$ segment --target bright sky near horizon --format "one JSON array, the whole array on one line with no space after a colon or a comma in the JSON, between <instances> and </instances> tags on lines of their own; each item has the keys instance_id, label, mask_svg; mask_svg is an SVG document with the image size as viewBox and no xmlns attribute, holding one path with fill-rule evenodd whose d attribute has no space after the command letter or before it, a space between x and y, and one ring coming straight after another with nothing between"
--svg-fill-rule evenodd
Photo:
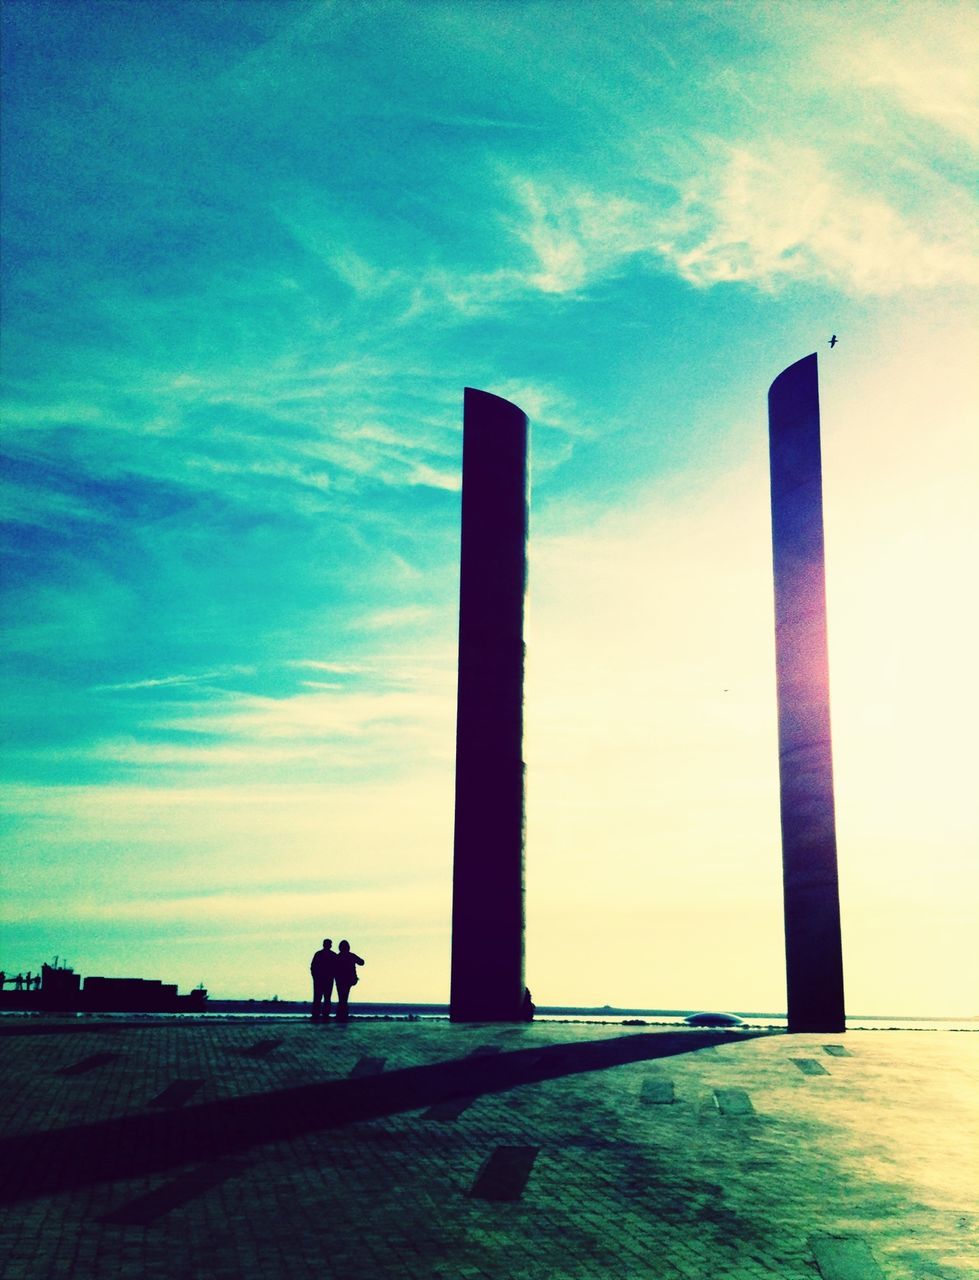
<instances>
[{"instance_id":1,"label":"bright sky near horizon","mask_svg":"<svg viewBox=\"0 0 979 1280\"><path fill-rule=\"evenodd\" d=\"M977 196L979 8L957 3L375 2L6 1L3 8L4 756L1 967L11 974L60 955L84 974L155 976L223 996L306 997L308 959L325 933L364 955L363 999L447 999L462 387L472 384L516 401L532 421L532 497L526 705L528 981L537 1002L784 1010L766 405L767 386L788 363L820 352L832 696L847 1003L851 1013L979 1014L977 759Z\"/></svg>"}]
</instances>

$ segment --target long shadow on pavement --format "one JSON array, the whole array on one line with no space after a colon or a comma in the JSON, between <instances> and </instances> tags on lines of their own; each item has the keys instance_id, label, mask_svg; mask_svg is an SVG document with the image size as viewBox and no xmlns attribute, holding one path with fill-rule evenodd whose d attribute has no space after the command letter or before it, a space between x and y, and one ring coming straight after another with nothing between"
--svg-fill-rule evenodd
<instances>
[{"instance_id":1,"label":"long shadow on pavement","mask_svg":"<svg viewBox=\"0 0 979 1280\"><path fill-rule=\"evenodd\" d=\"M133 1177L236 1154L256 1144L285 1140L313 1131L328 1129L430 1106L453 1099L509 1090L517 1086L636 1062L683 1054L717 1045L740 1043L768 1032L685 1031L677 1033L643 1033L590 1042L572 1042L439 1062L367 1077L323 1082L211 1102L177 1111L149 1112L51 1131L17 1135L0 1141L0 1162L8 1172L0 1184L0 1203L71 1190L99 1182Z\"/></svg>"}]
</instances>

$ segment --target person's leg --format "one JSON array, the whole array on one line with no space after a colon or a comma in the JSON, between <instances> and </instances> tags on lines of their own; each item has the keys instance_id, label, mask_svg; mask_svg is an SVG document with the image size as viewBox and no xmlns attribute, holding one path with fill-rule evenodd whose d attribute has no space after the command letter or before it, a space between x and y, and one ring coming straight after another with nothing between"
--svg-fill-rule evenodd
<instances>
[{"instance_id":1,"label":"person's leg","mask_svg":"<svg viewBox=\"0 0 979 1280\"><path fill-rule=\"evenodd\" d=\"M324 994L322 983L314 979L313 987L312 1020L319 1020L321 1013L320 1009Z\"/></svg>"},{"instance_id":2,"label":"person's leg","mask_svg":"<svg viewBox=\"0 0 979 1280\"><path fill-rule=\"evenodd\" d=\"M331 976L324 984L323 993L323 1015L324 1021L330 1017L334 980Z\"/></svg>"},{"instance_id":3,"label":"person's leg","mask_svg":"<svg viewBox=\"0 0 979 1280\"><path fill-rule=\"evenodd\" d=\"M342 1021L346 1021L348 1017L348 1000L350 987L349 985L338 981L336 985L337 993L337 1020Z\"/></svg>"}]
</instances>

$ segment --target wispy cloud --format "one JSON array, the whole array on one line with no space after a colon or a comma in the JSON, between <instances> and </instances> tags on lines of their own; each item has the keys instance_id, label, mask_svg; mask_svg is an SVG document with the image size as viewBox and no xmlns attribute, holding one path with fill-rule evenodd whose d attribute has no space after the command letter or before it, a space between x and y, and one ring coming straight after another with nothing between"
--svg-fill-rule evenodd
<instances>
[{"instance_id":1,"label":"wispy cloud","mask_svg":"<svg viewBox=\"0 0 979 1280\"><path fill-rule=\"evenodd\" d=\"M369 916L380 925L409 915L420 922L433 915L432 885L424 879L420 881L353 889L328 885L318 892L315 886L303 882L290 889L260 885L254 892L235 884L206 894L159 895L150 900L118 893L109 897L82 892L71 893L61 906L83 930L90 922L110 922L114 928L150 922L156 926L177 925L184 930L205 925L210 933L232 923L250 933L253 923L287 922L291 929L308 930L315 938L323 915L323 898L327 896L333 917ZM21 923L50 920L50 907L46 902L22 907L18 919Z\"/></svg>"},{"instance_id":2,"label":"wispy cloud","mask_svg":"<svg viewBox=\"0 0 979 1280\"><path fill-rule=\"evenodd\" d=\"M812 41L808 67L797 68L807 83L814 75L848 91L851 114L858 117L862 104L851 95L862 90L920 121L928 122L952 137L974 145L979 143L979 83L974 73L979 52L979 14L971 4L926 3L912 7L897 5L865 11L862 5L848 5L842 28L836 12L811 7L803 20L817 38Z\"/></svg>"},{"instance_id":3,"label":"wispy cloud","mask_svg":"<svg viewBox=\"0 0 979 1280\"><path fill-rule=\"evenodd\" d=\"M149 689L159 689L173 686L198 685L208 681L224 678L230 675L254 674L254 668L238 666L194 674L177 674L161 677L152 677L139 680L93 686L93 692L131 691Z\"/></svg>"},{"instance_id":4,"label":"wispy cloud","mask_svg":"<svg viewBox=\"0 0 979 1280\"><path fill-rule=\"evenodd\" d=\"M975 230L979 208L960 190L936 191L932 205L911 217L879 194L833 168L828 158L809 146L772 139L741 143L713 142L704 147L700 172L677 182L678 201L664 206L661 190L650 190L646 203L573 186L564 189L525 179L517 185L526 219L517 233L533 253L536 264L522 283L545 294L574 294L623 270L630 259L640 259L653 268L666 268L700 287L738 281L767 289L795 281L825 283L857 296L892 294L912 289L979 282L979 238Z\"/></svg>"},{"instance_id":5,"label":"wispy cloud","mask_svg":"<svg viewBox=\"0 0 979 1280\"><path fill-rule=\"evenodd\" d=\"M160 722L160 728L215 734L247 740L303 737L317 739L360 736L370 727L399 725L404 726L420 718L420 713L427 709L422 699L414 695L398 693L365 693L349 692L344 694L300 695L282 699L242 695L217 707L209 702L196 708L193 715L182 715Z\"/></svg>"},{"instance_id":6,"label":"wispy cloud","mask_svg":"<svg viewBox=\"0 0 979 1280\"><path fill-rule=\"evenodd\" d=\"M753 56L722 60L701 87L710 98L698 118L678 103L665 104L654 81L628 103L601 161L562 170L560 162L529 169L500 166L518 206L511 232L530 254L530 264L512 286L557 296L576 296L638 261L654 272L665 269L701 287L737 282L770 290L795 281L828 285L859 297L975 282L979 276L979 207L964 175L974 162L966 145L979 139L979 91L974 71L979 49L979 22L967 6L955 9L955 39L950 45L950 10L941 4L869 13L857 4L824 9L747 12L747 26L765 24L765 40ZM656 112L679 110L671 137L665 137Z\"/></svg>"},{"instance_id":7,"label":"wispy cloud","mask_svg":"<svg viewBox=\"0 0 979 1280\"><path fill-rule=\"evenodd\" d=\"M415 670L394 659L380 657L366 664L297 661L285 664L299 670L323 671L350 678L331 681L298 680L276 697L240 691L232 687L201 689L204 678L160 678L104 687L102 691L147 691L160 696L146 704L128 734L99 737L76 749L77 759L125 770L150 770L159 781L192 768L202 779L225 775L234 770L257 778L261 773L283 780L299 767L303 777L338 770L364 777L403 772L409 760L414 768L423 760L446 762L452 753L452 668ZM377 624L395 632L416 623L416 611L393 611ZM168 700L163 695L179 689L197 694Z\"/></svg>"},{"instance_id":8,"label":"wispy cloud","mask_svg":"<svg viewBox=\"0 0 979 1280\"><path fill-rule=\"evenodd\" d=\"M559 294L575 292L593 280L597 275L616 271L627 257L645 248L648 212L632 200L576 187L559 190L528 178L517 178L514 192L523 210L523 217L514 229L517 236L527 244L538 266L526 278L527 285L542 292Z\"/></svg>"},{"instance_id":9,"label":"wispy cloud","mask_svg":"<svg viewBox=\"0 0 979 1280\"><path fill-rule=\"evenodd\" d=\"M295 659L288 661L287 665L295 667L312 669L340 675L352 675L359 674L372 669L364 664L331 662L312 659Z\"/></svg>"},{"instance_id":10,"label":"wispy cloud","mask_svg":"<svg viewBox=\"0 0 979 1280\"><path fill-rule=\"evenodd\" d=\"M361 624L367 631L374 631L407 628L426 621L432 616L429 609L419 605L409 605L404 607L379 609L364 616L361 620Z\"/></svg>"},{"instance_id":11,"label":"wispy cloud","mask_svg":"<svg viewBox=\"0 0 979 1280\"><path fill-rule=\"evenodd\" d=\"M682 211L673 222L664 219L655 249L684 278L700 285L739 281L770 287L792 280L825 282L855 295L893 294L904 290L979 282L979 243L974 232L967 232L959 207L950 225L948 218L916 226L885 199L846 181L816 151L775 141L755 147L721 147L713 173L686 185Z\"/></svg>"},{"instance_id":12,"label":"wispy cloud","mask_svg":"<svg viewBox=\"0 0 979 1280\"><path fill-rule=\"evenodd\" d=\"M229 742L219 745L199 740L193 744L181 745L119 739L102 741L89 748L87 754L93 759L114 764L161 770L173 767L200 770L226 769L230 767L253 768L268 766L283 766L317 758L321 754L314 745L286 746L270 746L247 742L237 745ZM194 729L199 732L206 722L194 720ZM341 754L336 752L331 758L334 764L338 763Z\"/></svg>"}]
</instances>

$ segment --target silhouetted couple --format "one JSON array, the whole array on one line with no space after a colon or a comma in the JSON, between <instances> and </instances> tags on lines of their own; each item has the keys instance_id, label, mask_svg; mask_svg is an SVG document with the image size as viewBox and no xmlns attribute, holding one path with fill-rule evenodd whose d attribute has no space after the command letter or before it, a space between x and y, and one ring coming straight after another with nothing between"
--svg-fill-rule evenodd
<instances>
[{"instance_id":1,"label":"silhouetted couple","mask_svg":"<svg viewBox=\"0 0 979 1280\"><path fill-rule=\"evenodd\" d=\"M348 1001L350 990L358 981L356 967L365 964L364 960L351 951L349 942L344 940L339 943L337 952L332 950L332 939L324 939L322 949L313 956L310 967L313 983L312 1019L316 1021L329 1019L334 984L337 997L337 1021L345 1021L349 1018Z\"/></svg>"}]
</instances>

